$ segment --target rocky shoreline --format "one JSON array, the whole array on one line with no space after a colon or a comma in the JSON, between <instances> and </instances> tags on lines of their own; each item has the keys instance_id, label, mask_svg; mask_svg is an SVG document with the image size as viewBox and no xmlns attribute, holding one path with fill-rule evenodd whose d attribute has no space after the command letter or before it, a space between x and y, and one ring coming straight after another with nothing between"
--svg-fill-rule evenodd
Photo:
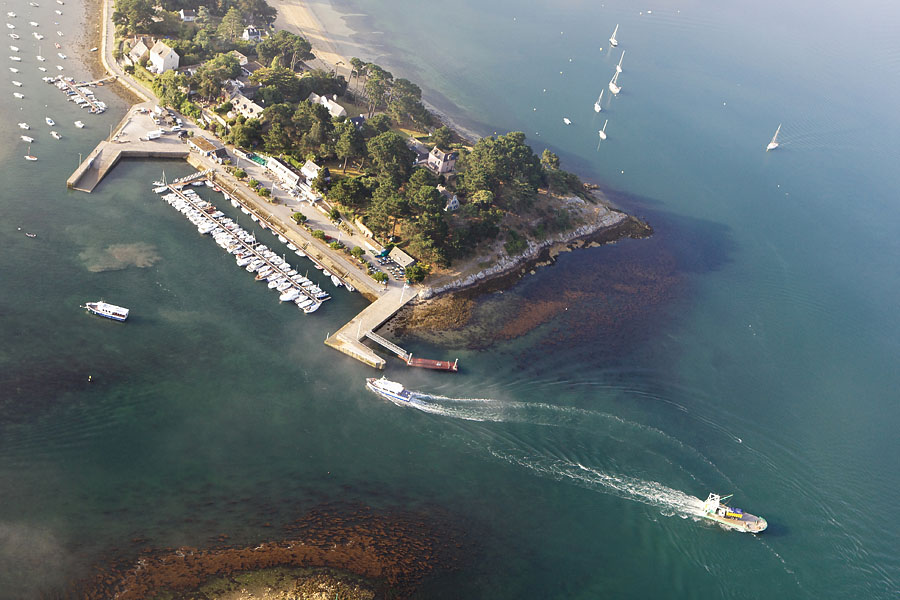
<instances>
[{"instance_id":1,"label":"rocky shoreline","mask_svg":"<svg viewBox=\"0 0 900 600\"><path fill-rule=\"evenodd\" d=\"M466 325L471 318L477 297L509 288L536 267L552 264L559 253L579 248L609 244L625 238L641 239L653 235L653 228L644 221L620 211L611 210L596 221L539 242L530 241L526 250L514 256L503 258L493 265L460 279L432 288L427 288L420 293L419 298L402 309L384 326L384 330L397 335L417 331L444 331L458 329Z\"/></svg>"}]
</instances>

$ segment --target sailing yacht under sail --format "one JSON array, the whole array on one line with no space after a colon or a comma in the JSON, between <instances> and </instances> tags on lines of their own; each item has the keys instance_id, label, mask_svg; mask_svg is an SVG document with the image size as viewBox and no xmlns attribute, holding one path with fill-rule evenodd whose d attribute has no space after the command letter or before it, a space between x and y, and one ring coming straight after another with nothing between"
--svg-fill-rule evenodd
<instances>
[{"instance_id":1,"label":"sailing yacht under sail","mask_svg":"<svg viewBox=\"0 0 900 600\"><path fill-rule=\"evenodd\" d=\"M781 125L780 123L773 137L767 146L766 149L767 152L775 149L779 147L779 143L777 140L778 135L780 132Z\"/></svg>"},{"instance_id":2,"label":"sailing yacht under sail","mask_svg":"<svg viewBox=\"0 0 900 600\"><path fill-rule=\"evenodd\" d=\"M606 119L603 127L599 132L599 136L600 140L605 140L607 139L607 135L605 131L606 128L608 123L608 119Z\"/></svg>"},{"instance_id":3,"label":"sailing yacht under sail","mask_svg":"<svg viewBox=\"0 0 900 600\"><path fill-rule=\"evenodd\" d=\"M622 70L622 61L624 57L625 50L623 50L622 54L618 63L616 67L616 72L621 74Z\"/></svg>"},{"instance_id":4,"label":"sailing yacht under sail","mask_svg":"<svg viewBox=\"0 0 900 600\"><path fill-rule=\"evenodd\" d=\"M594 110L598 113L602 111L601 101L602 101L604 90L601 90L601 92L597 100L594 104Z\"/></svg>"},{"instance_id":5,"label":"sailing yacht under sail","mask_svg":"<svg viewBox=\"0 0 900 600\"><path fill-rule=\"evenodd\" d=\"M618 46L618 42L616 38L618 27L618 23L615 28L613 33L609 39L610 44L614 47Z\"/></svg>"},{"instance_id":6,"label":"sailing yacht under sail","mask_svg":"<svg viewBox=\"0 0 900 600\"><path fill-rule=\"evenodd\" d=\"M621 87L617 85L617 79L619 74L617 71L612 78L609 83L609 89L613 95L617 95L621 91Z\"/></svg>"}]
</instances>

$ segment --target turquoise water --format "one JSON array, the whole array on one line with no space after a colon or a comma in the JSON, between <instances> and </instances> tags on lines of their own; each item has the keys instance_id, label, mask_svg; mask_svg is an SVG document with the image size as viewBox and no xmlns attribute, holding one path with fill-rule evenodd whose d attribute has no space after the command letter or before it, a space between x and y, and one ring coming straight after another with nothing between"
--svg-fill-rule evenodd
<instances>
[{"instance_id":1,"label":"turquoise water","mask_svg":"<svg viewBox=\"0 0 900 600\"><path fill-rule=\"evenodd\" d=\"M725 7L706 1L640 9L628 3L457 3L453 8L379 1L339 7L356 30L380 63L424 86L427 99L463 126L482 134L523 129L538 152L549 146L585 178L603 184L620 205L654 224L654 238L575 252L479 305L474 326L440 343L418 338L402 342L421 356L460 357L460 376L412 371L392 362L386 374L423 393L415 408L389 405L361 389L371 370L323 347L323 339L364 306L362 298L341 293L311 317L284 306L148 189L164 168L169 179L189 172L182 162L125 162L91 195L65 191L63 180L125 110L108 92L99 93L114 108L98 119L85 116L39 79L32 40L16 42L23 55L24 104L2 94L5 174L0 235L7 259L0 263L0 585L2 597L33 597L82 575L113 548L127 555L136 537L155 547L208 544L221 533L253 544L313 506L338 500L382 507L431 507L454 518L477 550L461 571L428 578L419 594L429 598L760 597L895 597L900 587L899 529L891 516L898 487L898 444L897 203L898 10L889 4L743 3ZM697 502L711 490L734 494L737 505L769 519L769 531L758 537L729 533L695 520ZM596 115L591 107L620 57L605 41L618 22L623 90ZM98 297L130 307L133 316L125 326L86 316L78 304ZM38 163L25 163L16 121L30 122ZM540 326L520 337L511 325L541 307ZM784 124L778 152L762 151L779 122ZM49 139L42 117L56 118L64 140ZM53 18L49 4L33 10L42 26ZM597 131L608 117L608 139L597 149Z\"/></svg>"}]
</instances>

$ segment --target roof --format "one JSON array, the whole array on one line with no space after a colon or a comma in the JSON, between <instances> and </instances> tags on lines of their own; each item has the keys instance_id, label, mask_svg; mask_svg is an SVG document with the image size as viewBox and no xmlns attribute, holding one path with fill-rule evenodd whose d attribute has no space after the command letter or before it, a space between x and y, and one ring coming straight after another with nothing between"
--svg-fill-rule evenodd
<instances>
[{"instance_id":1,"label":"roof","mask_svg":"<svg viewBox=\"0 0 900 600\"><path fill-rule=\"evenodd\" d=\"M191 143L204 152L214 152L225 148L224 145L214 140L209 140L208 138L201 136L195 136L190 139L190 143Z\"/></svg>"},{"instance_id":2,"label":"roof","mask_svg":"<svg viewBox=\"0 0 900 600\"><path fill-rule=\"evenodd\" d=\"M160 40L158 40L153 46L150 50L151 54L158 54L161 58L165 58L171 55L178 56L175 51Z\"/></svg>"},{"instance_id":3,"label":"roof","mask_svg":"<svg viewBox=\"0 0 900 600\"><path fill-rule=\"evenodd\" d=\"M430 152L435 158L441 161L450 160L454 160L458 158L458 152L445 152L441 150L435 145Z\"/></svg>"},{"instance_id":4,"label":"roof","mask_svg":"<svg viewBox=\"0 0 900 600\"><path fill-rule=\"evenodd\" d=\"M397 263L400 267L405 268L410 265L417 261L398 247L394 247L389 253L389 257Z\"/></svg>"},{"instance_id":5,"label":"roof","mask_svg":"<svg viewBox=\"0 0 900 600\"><path fill-rule=\"evenodd\" d=\"M181 15L183 18L190 17L196 17L196 11L192 9L181 9L180 11Z\"/></svg>"}]
</instances>

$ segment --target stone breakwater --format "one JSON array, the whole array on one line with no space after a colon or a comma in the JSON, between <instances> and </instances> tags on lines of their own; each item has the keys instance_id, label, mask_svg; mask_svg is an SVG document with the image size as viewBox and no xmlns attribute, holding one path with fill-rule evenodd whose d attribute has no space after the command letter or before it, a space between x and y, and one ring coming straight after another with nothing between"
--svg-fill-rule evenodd
<instances>
[{"instance_id":1,"label":"stone breakwater","mask_svg":"<svg viewBox=\"0 0 900 600\"><path fill-rule=\"evenodd\" d=\"M527 263L539 261L545 251L555 246L568 246L581 239L632 221L642 227L636 229L623 231L621 237L635 237L651 235L652 231L646 224L622 212L609 210L594 221L571 231L551 236L538 242L530 240L526 249L517 255L502 257L492 266L458 280L436 287L425 287L419 292L419 297L426 300L443 293L461 290L482 284L484 282L509 275Z\"/></svg>"}]
</instances>

